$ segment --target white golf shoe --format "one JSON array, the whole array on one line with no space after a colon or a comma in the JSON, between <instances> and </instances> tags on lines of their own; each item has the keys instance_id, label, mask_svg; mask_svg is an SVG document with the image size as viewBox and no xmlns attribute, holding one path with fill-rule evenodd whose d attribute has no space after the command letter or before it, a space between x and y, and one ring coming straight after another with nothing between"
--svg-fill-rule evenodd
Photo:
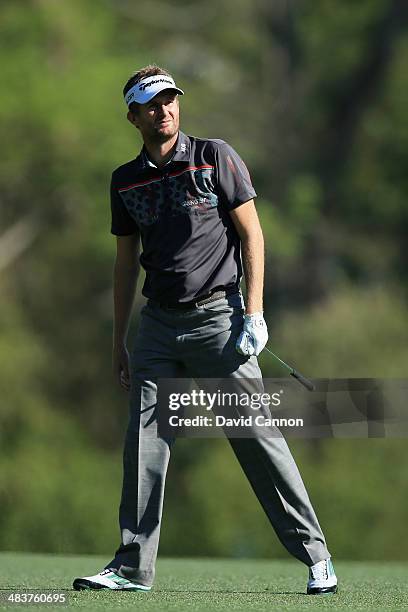
<instances>
[{"instance_id":1,"label":"white golf shoe","mask_svg":"<svg viewBox=\"0 0 408 612\"><path fill-rule=\"evenodd\" d=\"M99 589L142 591L150 591L151 587L132 582L127 579L120 576L109 569L106 569L93 576L78 578L75 579L73 583L73 588L76 590Z\"/></svg>"},{"instance_id":2,"label":"white golf shoe","mask_svg":"<svg viewBox=\"0 0 408 612\"><path fill-rule=\"evenodd\" d=\"M330 558L319 562L309 568L309 579L307 585L307 594L313 595L326 594L332 594L337 592L337 577L336 577L331 559Z\"/></svg>"}]
</instances>

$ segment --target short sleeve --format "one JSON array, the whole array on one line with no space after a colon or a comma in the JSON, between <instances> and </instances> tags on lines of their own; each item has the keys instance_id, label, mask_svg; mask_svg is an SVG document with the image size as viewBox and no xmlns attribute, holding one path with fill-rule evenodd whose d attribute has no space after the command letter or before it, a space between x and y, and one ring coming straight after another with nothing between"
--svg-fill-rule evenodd
<instances>
[{"instance_id":1,"label":"short sleeve","mask_svg":"<svg viewBox=\"0 0 408 612\"><path fill-rule=\"evenodd\" d=\"M111 232L112 234L121 236L128 235L138 232L138 227L134 219L130 215L115 185L113 175L112 178L110 188L111 216Z\"/></svg>"},{"instance_id":2,"label":"short sleeve","mask_svg":"<svg viewBox=\"0 0 408 612\"><path fill-rule=\"evenodd\" d=\"M218 189L223 203L230 211L253 198L257 195L252 185L248 169L243 161L233 148L225 142L218 148L216 157L217 163Z\"/></svg>"}]
</instances>

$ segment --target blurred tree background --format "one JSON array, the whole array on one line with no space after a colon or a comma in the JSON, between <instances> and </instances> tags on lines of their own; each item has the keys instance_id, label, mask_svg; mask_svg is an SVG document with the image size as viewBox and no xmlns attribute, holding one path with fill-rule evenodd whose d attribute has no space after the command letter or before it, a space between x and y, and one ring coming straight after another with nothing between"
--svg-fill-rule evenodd
<instances>
[{"instance_id":1,"label":"blurred tree background","mask_svg":"<svg viewBox=\"0 0 408 612\"><path fill-rule=\"evenodd\" d=\"M176 0L6 0L0 4L0 53L2 69L0 124L2 145L0 255L0 384L2 390L0 412L0 548L6 550L105 553L109 558L119 541L117 514L122 476L121 449L127 422L127 397L111 379L112 279L115 239L111 234L108 189L111 171L137 154L142 142L126 121L121 90L131 72L152 61L169 68L187 94L181 101L183 131L199 136L223 138L232 144L246 161L259 195L257 205L266 236L267 259L265 305L272 347L311 377L405 377L408 357L407 275L408 185L408 4L402 0L209 0L205 3ZM408 551L400 543L406 539L408 470L405 440L357 440L289 441L336 558L408 559ZM243 476L226 440L178 440L169 469L160 554L286 557ZM265 353L259 358L265 376L285 375ZM138 293L129 341L137 327L139 306L145 301Z\"/></svg>"}]
</instances>

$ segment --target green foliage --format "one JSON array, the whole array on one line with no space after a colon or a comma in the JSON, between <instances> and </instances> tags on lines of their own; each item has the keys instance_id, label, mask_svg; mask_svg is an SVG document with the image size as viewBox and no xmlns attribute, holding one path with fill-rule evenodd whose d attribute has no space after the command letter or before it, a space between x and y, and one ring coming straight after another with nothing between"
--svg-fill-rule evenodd
<instances>
[{"instance_id":1,"label":"green foliage","mask_svg":"<svg viewBox=\"0 0 408 612\"><path fill-rule=\"evenodd\" d=\"M116 522L121 480L120 452L127 419L127 396L114 386L110 370L112 314L111 291L115 240L110 234L108 188L111 170L136 155L141 139L126 121L121 89L131 72L152 61L170 68L187 93L182 100L182 127L190 134L228 139L246 161L259 196L257 204L266 240L267 258L265 300L272 344L277 353L312 377L404 377L407 358L407 173L407 10L403 4L380 0L316 2L208 2L204 5L173 0L144 2L25 0L0 5L0 57L4 87L0 94L0 134L2 139L0 265L2 271L0 313L1 461L0 476L0 548L111 554L118 541ZM408 558L401 543L407 515L402 497L407 472L400 441L327 441L323 444L297 443L293 445L333 551L343 557ZM286 555L274 537L226 441L178 441L170 470L161 550L169 554ZM284 374L266 353L259 357L265 376ZM137 324L137 313L132 324L130 344Z\"/></svg>"},{"instance_id":2,"label":"green foliage","mask_svg":"<svg viewBox=\"0 0 408 612\"><path fill-rule=\"evenodd\" d=\"M277 320L272 320L270 326L271 340L278 354L286 355L287 361L299 364L299 368L312 378L405 378L408 355L408 331L406 306L403 298L398 292L377 288L367 290L345 286L326 301L316 304L306 312L284 314ZM266 371L271 360L267 354L263 359Z\"/></svg>"}]
</instances>

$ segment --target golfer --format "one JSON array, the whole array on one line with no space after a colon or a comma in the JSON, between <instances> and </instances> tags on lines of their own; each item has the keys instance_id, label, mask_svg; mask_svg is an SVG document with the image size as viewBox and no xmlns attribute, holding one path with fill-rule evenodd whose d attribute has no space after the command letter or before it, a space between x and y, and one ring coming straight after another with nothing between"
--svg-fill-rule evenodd
<instances>
[{"instance_id":1,"label":"golfer","mask_svg":"<svg viewBox=\"0 0 408 612\"><path fill-rule=\"evenodd\" d=\"M179 131L179 96L184 94L167 71L157 66L147 66L131 76L124 88L128 122L141 133L144 144L139 156L113 171L111 186L112 233L117 236L117 254L114 269L114 322L113 367L119 383L130 395L130 415L124 448L124 475L119 515L121 543L112 560L97 575L74 579L74 589L102 589L149 591L153 585L161 522L166 473L173 440L157 437L157 379L187 377L262 379L257 357L269 339L263 313L263 286L264 248L262 232L254 203L256 195L246 166L234 149L222 140L194 138ZM337 581L323 534L296 465L283 437L229 438L232 448L270 522L286 550L309 567L308 594L336 592ZM142 309L137 336L130 355L127 349L127 336L140 264L146 272L142 293L148 299ZM240 290L242 268L246 283L246 305Z\"/></svg>"}]
</instances>

